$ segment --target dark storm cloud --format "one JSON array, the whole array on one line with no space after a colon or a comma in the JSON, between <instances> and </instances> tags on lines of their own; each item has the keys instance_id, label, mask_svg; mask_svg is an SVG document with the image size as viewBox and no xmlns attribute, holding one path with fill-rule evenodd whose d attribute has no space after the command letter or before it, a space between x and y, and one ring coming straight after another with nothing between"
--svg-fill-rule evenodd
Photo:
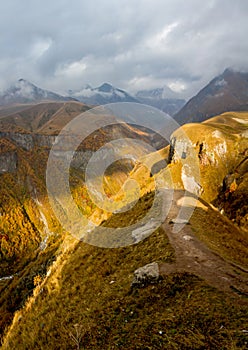
<instances>
[{"instance_id":1,"label":"dark storm cloud","mask_svg":"<svg viewBox=\"0 0 248 350\"><path fill-rule=\"evenodd\" d=\"M246 37L248 30L247 18L248 10L248 2L240 0L234 2L230 0L210 0L205 3L198 0L120 0L94 0L90 1L78 0L71 1L67 0L10 0L0 4L0 70L2 87L21 77L28 79L41 86L58 91L62 91L71 88L79 88L86 83L94 85L107 81L132 91L143 88L156 87L167 84L179 90L185 87L187 96L194 93L205 83L228 66L248 71L248 46Z\"/></svg>"}]
</instances>

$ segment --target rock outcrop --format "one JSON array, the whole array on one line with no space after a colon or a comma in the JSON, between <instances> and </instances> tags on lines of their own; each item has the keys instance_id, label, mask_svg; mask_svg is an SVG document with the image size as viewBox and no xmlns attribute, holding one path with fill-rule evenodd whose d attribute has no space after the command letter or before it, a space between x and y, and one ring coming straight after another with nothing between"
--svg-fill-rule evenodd
<instances>
[{"instance_id":1,"label":"rock outcrop","mask_svg":"<svg viewBox=\"0 0 248 350\"><path fill-rule=\"evenodd\" d=\"M241 113L234 112L223 114L219 116L212 118L205 122L200 124L188 124L177 130L172 134L170 145L169 162L171 166L171 170L180 180L187 191L200 195L207 201L211 201L215 199L218 192L222 187L223 180L228 174L232 173L238 164L242 161L244 153L248 146L246 134L248 122L248 117L247 113Z\"/></svg>"},{"instance_id":2,"label":"rock outcrop","mask_svg":"<svg viewBox=\"0 0 248 350\"><path fill-rule=\"evenodd\" d=\"M148 264L134 271L134 277L131 286L134 287L143 287L149 284L157 283L161 277L160 274L159 270L159 266L157 262L153 262L153 263Z\"/></svg>"},{"instance_id":3,"label":"rock outcrop","mask_svg":"<svg viewBox=\"0 0 248 350\"><path fill-rule=\"evenodd\" d=\"M9 173L13 173L16 171L17 167L17 153L12 151L8 152L0 153L0 174Z\"/></svg>"},{"instance_id":4,"label":"rock outcrop","mask_svg":"<svg viewBox=\"0 0 248 350\"><path fill-rule=\"evenodd\" d=\"M5 132L1 131L0 134L0 138L5 138L15 143L17 145L16 146L20 147L25 150L28 151L32 150L35 146L49 148L51 148L55 141L56 135L49 135L37 134L25 133L9 132Z\"/></svg>"}]
</instances>

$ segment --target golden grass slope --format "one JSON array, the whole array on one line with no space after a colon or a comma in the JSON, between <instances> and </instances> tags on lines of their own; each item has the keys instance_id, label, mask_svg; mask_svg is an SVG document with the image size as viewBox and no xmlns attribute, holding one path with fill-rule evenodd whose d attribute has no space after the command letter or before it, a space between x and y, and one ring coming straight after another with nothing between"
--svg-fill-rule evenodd
<instances>
[{"instance_id":1,"label":"golden grass slope","mask_svg":"<svg viewBox=\"0 0 248 350\"><path fill-rule=\"evenodd\" d=\"M72 348L85 349L166 349L170 350L187 349L247 349L248 310L246 297L236 294L226 294L215 289L203 280L188 273L175 273L163 278L159 283L138 289L130 287L134 271L141 266L155 261L168 264L175 261L175 253L168 240L166 231L160 228L150 236L138 244L123 248L109 249L96 247L80 242L74 242L73 247L63 251L46 276L36 280L38 285L24 307L16 312L12 324L5 334L2 347L4 350L15 349L68 349ZM226 175L234 169L246 157L247 141L246 133L248 113L229 113L229 115L221 115L203 124L187 125L173 134L176 149L178 140L184 142L186 133L194 148L201 176L202 196L207 202L199 201L188 225L194 234L222 259L230 260L234 264L240 265L247 271L247 235L207 203L216 197ZM118 227L127 226L144 215L152 205L154 194L154 180L160 176L168 188L183 189L182 169L186 161L192 161L192 155L187 153L184 159L179 151L168 155L168 148L157 153L144 157L131 173L131 177L140 183L143 195L134 208L126 213L118 213L106 218L103 226ZM113 198L121 194L121 186L130 168L130 164L122 164L118 181L114 179L112 193L110 175L116 175L116 163L106 175L106 189ZM163 158L171 157L170 164L166 169L158 169L153 176L144 164L154 167Z\"/></svg>"},{"instance_id":2,"label":"golden grass slope","mask_svg":"<svg viewBox=\"0 0 248 350\"><path fill-rule=\"evenodd\" d=\"M211 287L202 280L188 273L175 273L164 278L158 284L150 285L140 289L134 289L130 287L134 271L139 267L151 262L169 263L174 261L173 251L163 230L159 229L141 243L126 248L110 249L97 248L83 243L78 243L75 248L62 255L52 268L50 273L39 285L25 307L17 312L12 325L5 338L2 349L67 349L77 347L71 334L75 335L78 326L81 330L78 349L168 349L246 349L246 335L243 331L247 326L247 309L244 298L226 295ZM232 234L227 221L219 217L220 224L216 230L215 211L208 209L195 214L191 222L192 228L196 229L198 235L204 235L206 241L215 237L208 237L206 228L228 239ZM152 196L148 195L140 200L136 212L141 214L152 200ZM120 226L120 216L115 214L107 223L112 226ZM122 216L123 224L129 224L131 216ZM199 220L204 220L204 226L200 224ZM243 250L241 242L238 249ZM232 237L233 243L236 237Z\"/></svg>"}]
</instances>

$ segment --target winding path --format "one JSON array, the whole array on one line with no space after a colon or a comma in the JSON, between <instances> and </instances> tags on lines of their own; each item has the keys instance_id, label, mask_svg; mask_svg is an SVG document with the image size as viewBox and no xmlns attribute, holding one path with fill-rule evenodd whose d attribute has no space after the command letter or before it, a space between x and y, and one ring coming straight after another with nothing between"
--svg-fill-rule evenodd
<instances>
[{"instance_id":1,"label":"winding path","mask_svg":"<svg viewBox=\"0 0 248 350\"><path fill-rule=\"evenodd\" d=\"M176 262L172 264L162 263L159 265L160 275L167 275L174 272L186 272L194 274L204 279L213 286L221 290L228 292L235 292L243 295L248 296L248 270L233 263L228 262L216 253L212 251L193 234L190 224L185 224L182 229L182 230L177 233L175 231L175 222L173 225L173 219L177 217L181 207L180 204L184 195L184 191L175 191L172 205L168 216L162 227L168 236L169 240L175 251Z\"/></svg>"}]
</instances>

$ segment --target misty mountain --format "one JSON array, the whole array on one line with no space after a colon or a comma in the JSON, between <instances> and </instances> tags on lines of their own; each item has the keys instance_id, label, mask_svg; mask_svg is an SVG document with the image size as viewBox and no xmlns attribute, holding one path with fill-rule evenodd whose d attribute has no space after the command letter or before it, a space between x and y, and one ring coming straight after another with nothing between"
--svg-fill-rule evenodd
<instances>
[{"instance_id":1,"label":"misty mountain","mask_svg":"<svg viewBox=\"0 0 248 350\"><path fill-rule=\"evenodd\" d=\"M139 101L141 103L145 104L150 105L159 109L170 115L174 115L176 113L184 106L186 102L184 99L180 98L178 94L170 89L170 88L166 86L163 88L159 88L151 90L146 90L138 91L135 96Z\"/></svg>"},{"instance_id":2,"label":"misty mountain","mask_svg":"<svg viewBox=\"0 0 248 350\"><path fill-rule=\"evenodd\" d=\"M33 84L28 81L23 79L19 79L16 83L6 90L0 94L0 105L20 104L31 103L37 103L43 101L71 101L76 99L69 97L65 97L50 91L42 89Z\"/></svg>"},{"instance_id":3,"label":"misty mountain","mask_svg":"<svg viewBox=\"0 0 248 350\"><path fill-rule=\"evenodd\" d=\"M133 96L129 93L121 89L115 87L107 83L105 83L100 86L96 88L93 88L89 85L84 86L80 91L69 90L69 96L73 97L86 104L99 105L118 102L129 102L140 103L150 105L159 109L171 115L175 114L184 105L186 101L178 97L178 94L174 92L169 88L167 87L150 90L145 90L139 91Z\"/></svg>"},{"instance_id":4,"label":"misty mountain","mask_svg":"<svg viewBox=\"0 0 248 350\"><path fill-rule=\"evenodd\" d=\"M81 102L88 104L95 105L101 105L110 103L123 102L139 102L135 98L125 91L115 87L108 83L103 83L100 87L92 88L89 84L79 91L75 91L69 90L69 96L75 98Z\"/></svg>"},{"instance_id":5,"label":"misty mountain","mask_svg":"<svg viewBox=\"0 0 248 350\"><path fill-rule=\"evenodd\" d=\"M248 110L248 73L238 72L231 69L226 69L222 74L216 77L200 91L197 95L190 99L186 105L174 116L177 121L182 124L186 123L203 121L215 115L230 111L243 111Z\"/></svg>"}]
</instances>

